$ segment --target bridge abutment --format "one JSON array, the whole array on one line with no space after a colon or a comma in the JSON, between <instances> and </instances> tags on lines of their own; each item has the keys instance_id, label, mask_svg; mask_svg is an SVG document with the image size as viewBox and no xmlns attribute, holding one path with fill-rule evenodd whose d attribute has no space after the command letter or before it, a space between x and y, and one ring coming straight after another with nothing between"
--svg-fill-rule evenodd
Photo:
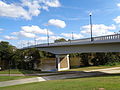
<instances>
[{"instance_id":1,"label":"bridge abutment","mask_svg":"<svg viewBox=\"0 0 120 90\"><path fill-rule=\"evenodd\" d=\"M69 58L69 54L64 55L66 54L62 55L56 55L56 66L58 71L66 70L70 69Z\"/></svg>"}]
</instances>

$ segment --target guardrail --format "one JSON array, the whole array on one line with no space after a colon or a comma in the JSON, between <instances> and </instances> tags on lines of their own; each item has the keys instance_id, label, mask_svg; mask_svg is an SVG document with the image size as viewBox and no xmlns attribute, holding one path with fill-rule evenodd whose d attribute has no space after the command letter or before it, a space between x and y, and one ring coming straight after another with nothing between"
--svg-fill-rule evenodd
<instances>
[{"instance_id":1,"label":"guardrail","mask_svg":"<svg viewBox=\"0 0 120 90\"><path fill-rule=\"evenodd\" d=\"M73 43L86 42L92 42L91 39L91 38L86 38L84 39L80 39L67 41L63 42L52 43L46 44L48 43L44 44L33 45L25 48L41 47L53 46L57 46L58 44L58 46L63 45L69 45L71 43L72 44ZM110 40L120 40L120 34L115 34L113 35L108 35L104 36L94 37L93 38L92 37L93 41L97 41Z\"/></svg>"},{"instance_id":2,"label":"guardrail","mask_svg":"<svg viewBox=\"0 0 120 90\"><path fill-rule=\"evenodd\" d=\"M97 41L108 40L120 40L120 34L115 34L113 35L108 35L104 36L94 37L93 38L92 37L93 41ZM65 44L70 42L71 43L84 42L91 42L91 38L86 38L85 39L81 39L73 40L65 42L61 42L55 43L53 44Z\"/></svg>"},{"instance_id":3,"label":"guardrail","mask_svg":"<svg viewBox=\"0 0 120 90\"><path fill-rule=\"evenodd\" d=\"M95 41L100 40L113 40L120 39L120 34L116 34L112 35L109 35L105 36L95 37L94 38Z\"/></svg>"}]
</instances>

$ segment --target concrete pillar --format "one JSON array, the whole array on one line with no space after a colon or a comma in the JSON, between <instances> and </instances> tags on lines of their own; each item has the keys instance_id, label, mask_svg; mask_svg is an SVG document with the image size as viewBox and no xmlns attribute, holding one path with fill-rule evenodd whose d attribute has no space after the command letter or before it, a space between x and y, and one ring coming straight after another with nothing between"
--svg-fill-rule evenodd
<instances>
[{"instance_id":1,"label":"concrete pillar","mask_svg":"<svg viewBox=\"0 0 120 90\"><path fill-rule=\"evenodd\" d=\"M56 66L58 71L66 70L70 69L69 59L69 55L56 55Z\"/></svg>"}]
</instances>

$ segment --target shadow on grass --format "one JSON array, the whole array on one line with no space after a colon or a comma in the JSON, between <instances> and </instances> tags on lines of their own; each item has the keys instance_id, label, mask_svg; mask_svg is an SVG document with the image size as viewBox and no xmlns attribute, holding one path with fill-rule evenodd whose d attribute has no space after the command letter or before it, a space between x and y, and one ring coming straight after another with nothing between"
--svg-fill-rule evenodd
<instances>
[{"instance_id":1,"label":"shadow on grass","mask_svg":"<svg viewBox=\"0 0 120 90\"><path fill-rule=\"evenodd\" d=\"M53 73L49 71L41 71L29 70L19 69L19 73L20 72L25 75L30 76L28 75L32 76L30 75L35 75L43 73Z\"/></svg>"},{"instance_id":2,"label":"shadow on grass","mask_svg":"<svg viewBox=\"0 0 120 90\"><path fill-rule=\"evenodd\" d=\"M98 77L109 77L113 76L111 77L120 76L120 73L118 73L110 74L98 71L93 71L95 72L81 72L82 75L83 73L87 75L84 75L80 77L78 76L79 77L70 78L68 79L72 79L85 78L91 78L95 77L93 78ZM80 73L79 74L80 76Z\"/></svg>"},{"instance_id":3,"label":"shadow on grass","mask_svg":"<svg viewBox=\"0 0 120 90\"><path fill-rule=\"evenodd\" d=\"M32 74L41 73L41 71L28 70L20 69L18 70L23 74Z\"/></svg>"}]
</instances>

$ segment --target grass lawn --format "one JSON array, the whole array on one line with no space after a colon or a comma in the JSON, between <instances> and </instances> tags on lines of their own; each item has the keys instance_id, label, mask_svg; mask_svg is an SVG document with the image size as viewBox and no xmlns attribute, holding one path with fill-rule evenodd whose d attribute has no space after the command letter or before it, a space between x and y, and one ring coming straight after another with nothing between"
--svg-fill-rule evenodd
<instances>
[{"instance_id":1,"label":"grass lawn","mask_svg":"<svg viewBox=\"0 0 120 90\"><path fill-rule=\"evenodd\" d=\"M13 80L26 78L38 77L36 76L0 76L0 82L3 81ZM10 74L32 74L37 73L41 73L43 72L39 71L25 70L13 69L11 69L10 72ZM0 71L0 74L9 74L9 70L3 70L5 71Z\"/></svg>"},{"instance_id":2,"label":"grass lawn","mask_svg":"<svg viewBox=\"0 0 120 90\"><path fill-rule=\"evenodd\" d=\"M115 65L117 66L94 66L84 67L74 68L67 70L64 71L82 71L89 70L102 69L116 67L120 67L120 65ZM11 69L10 72L12 74L29 74L42 73L51 73L50 71L46 72L48 71L43 72L45 71L39 71L27 70L15 69ZM3 70L5 71L0 71L0 74L9 74L9 70Z\"/></svg>"},{"instance_id":3,"label":"grass lawn","mask_svg":"<svg viewBox=\"0 0 120 90\"><path fill-rule=\"evenodd\" d=\"M115 65L117 66L94 66L82 67L76 68L72 68L68 70L65 71L82 71L89 70L102 69L109 68L120 67L120 65Z\"/></svg>"},{"instance_id":4,"label":"grass lawn","mask_svg":"<svg viewBox=\"0 0 120 90\"><path fill-rule=\"evenodd\" d=\"M42 72L42 71L33 71L33 70L21 70L21 69L12 69L10 71L11 74L35 74L35 73L46 73L46 72ZM9 74L9 70L3 70L3 71L0 71L0 74ZM48 72L47 73L48 73Z\"/></svg>"},{"instance_id":5,"label":"grass lawn","mask_svg":"<svg viewBox=\"0 0 120 90\"><path fill-rule=\"evenodd\" d=\"M14 86L4 87L0 88L0 90L120 90L120 74L115 74L117 75L108 75L96 77L79 78L72 79L58 80L44 82L40 82L27 84L18 85Z\"/></svg>"},{"instance_id":6,"label":"grass lawn","mask_svg":"<svg viewBox=\"0 0 120 90\"><path fill-rule=\"evenodd\" d=\"M13 80L26 78L31 78L36 76L0 76L0 82L3 81Z\"/></svg>"}]
</instances>

